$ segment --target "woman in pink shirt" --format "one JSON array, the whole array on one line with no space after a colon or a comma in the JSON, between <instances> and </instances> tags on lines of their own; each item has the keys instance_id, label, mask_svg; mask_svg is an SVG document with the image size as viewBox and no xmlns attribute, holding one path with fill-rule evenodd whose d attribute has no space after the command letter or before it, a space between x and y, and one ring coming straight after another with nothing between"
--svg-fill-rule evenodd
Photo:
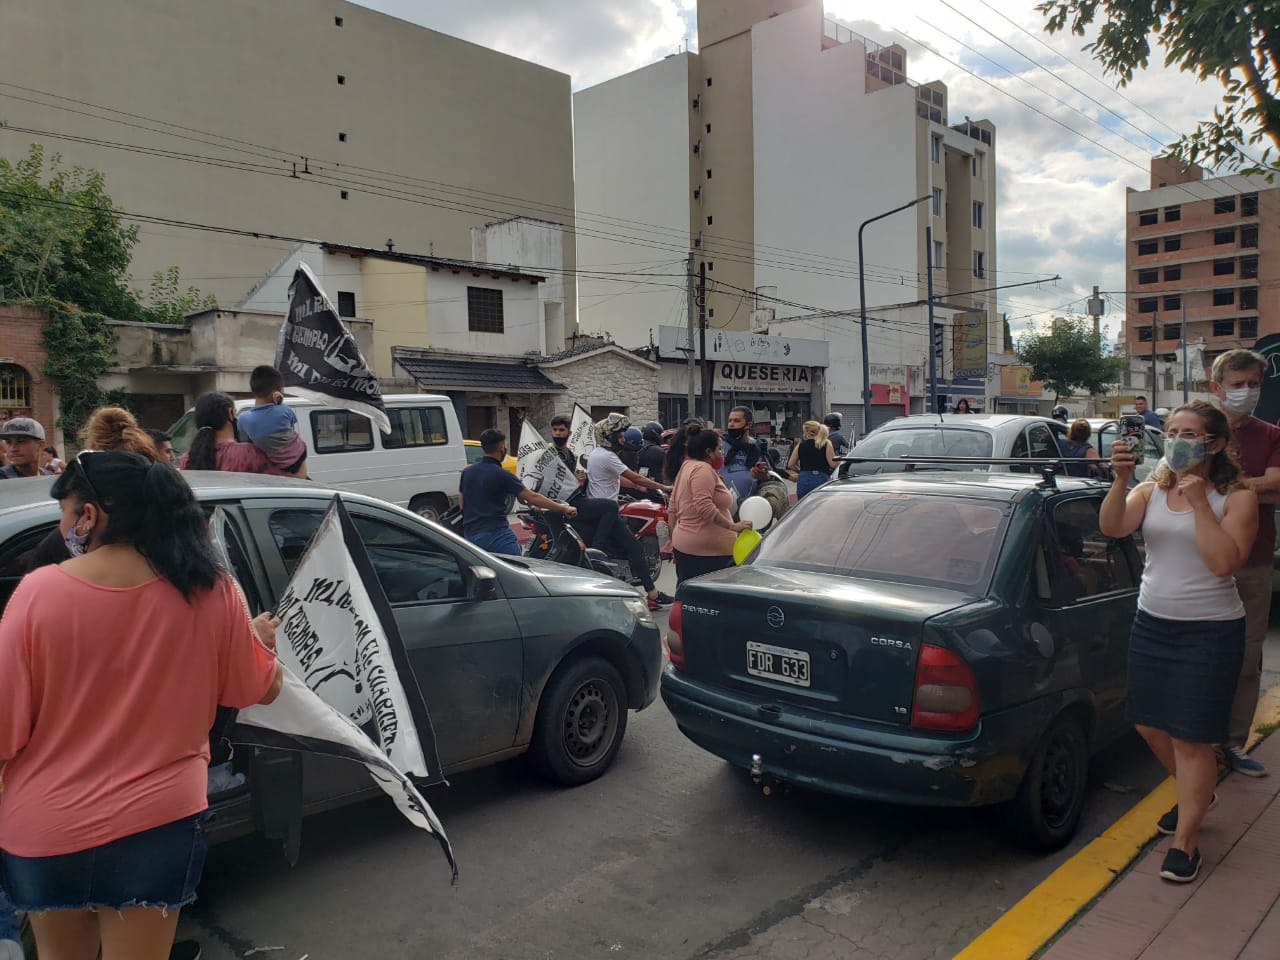
<instances>
[{"instance_id":1,"label":"woman in pink shirt","mask_svg":"<svg viewBox=\"0 0 1280 960\"><path fill-rule=\"evenodd\" d=\"M695 426L687 428L686 460L676 475L668 507L668 515L672 531L672 543L677 572L677 582L731 566L734 541L737 533L752 526L748 521L734 522L731 515L732 495L718 473L724 461L722 439L716 431Z\"/></svg>"},{"instance_id":2,"label":"woman in pink shirt","mask_svg":"<svg viewBox=\"0 0 1280 960\"><path fill-rule=\"evenodd\" d=\"M100 945L103 960L165 960L181 908L193 900L203 866L209 731L218 703L238 708L272 701L279 693L282 672L272 653L258 640L238 590L215 558L200 505L173 466L127 452L84 452L51 488L62 509L60 528L73 559L32 572L18 585L0 621L0 758L5 784L0 799L0 882L18 909L29 913L42 958L93 958Z\"/></svg>"},{"instance_id":3,"label":"woman in pink shirt","mask_svg":"<svg viewBox=\"0 0 1280 960\"><path fill-rule=\"evenodd\" d=\"M182 457L179 464L181 469L258 473L271 473L289 475L274 467L265 455L252 443L237 440L235 402L225 393L212 392L200 395L195 408L195 423L198 429L190 449Z\"/></svg>"}]
</instances>

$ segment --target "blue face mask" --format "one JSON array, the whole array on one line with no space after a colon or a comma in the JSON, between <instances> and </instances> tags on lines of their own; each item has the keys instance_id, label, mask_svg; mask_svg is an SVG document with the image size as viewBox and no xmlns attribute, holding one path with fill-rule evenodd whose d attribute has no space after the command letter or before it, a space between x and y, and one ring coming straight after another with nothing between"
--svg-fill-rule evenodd
<instances>
[{"instance_id":1,"label":"blue face mask","mask_svg":"<svg viewBox=\"0 0 1280 960\"><path fill-rule=\"evenodd\" d=\"M1185 472L1194 468L1207 458L1207 441L1200 439L1192 439L1176 438L1166 442L1165 451L1165 459L1170 469L1177 473Z\"/></svg>"},{"instance_id":2,"label":"blue face mask","mask_svg":"<svg viewBox=\"0 0 1280 960\"><path fill-rule=\"evenodd\" d=\"M64 535L64 543L71 557L77 557L83 555L86 551L92 532L84 534L80 534L76 532L75 525Z\"/></svg>"}]
</instances>

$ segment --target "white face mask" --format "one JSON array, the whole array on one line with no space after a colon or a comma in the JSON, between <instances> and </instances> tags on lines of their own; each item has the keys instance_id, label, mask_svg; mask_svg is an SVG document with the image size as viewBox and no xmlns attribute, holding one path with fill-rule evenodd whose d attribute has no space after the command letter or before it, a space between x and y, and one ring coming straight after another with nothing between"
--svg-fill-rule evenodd
<instances>
[{"instance_id":1,"label":"white face mask","mask_svg":"<svg viewBox=\"0 0 1280 960\"><path fill-rule=\"evenodd\" d=\"M1228 412L1240 415L1251 415L1257 406L1260 396L1260 388L1254 387L1243 387L1239 388L1224 389L1222 406Z\"/></svg>"}]
</instances>

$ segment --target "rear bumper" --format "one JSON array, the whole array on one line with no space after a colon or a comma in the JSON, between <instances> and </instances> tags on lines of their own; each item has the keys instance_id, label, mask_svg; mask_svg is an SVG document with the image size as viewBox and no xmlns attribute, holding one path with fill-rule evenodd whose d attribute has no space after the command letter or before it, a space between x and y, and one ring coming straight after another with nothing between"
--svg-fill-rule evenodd
<instances>
[{"instance_id":1,"label":"rear bumper","mask_svg":"<svg viewBox=\"0 0 1280 960\"><path fill-rule=\"evenodd\" d=\"M670 667L662 677L661 695L681 731L698 746L741 768L751 769L753 755L760 755L763 775L849 797L904 804L947 806L979 806L1007 801L1016 794L1029 755L1040 734L1040 724L1020 722L1020 710L983 718L974 734L958 739L879 724L851 721L834 722L786 709L764 720L751 701L735 693L731 696L687 678Z\"/></svg>"}]
</instances>

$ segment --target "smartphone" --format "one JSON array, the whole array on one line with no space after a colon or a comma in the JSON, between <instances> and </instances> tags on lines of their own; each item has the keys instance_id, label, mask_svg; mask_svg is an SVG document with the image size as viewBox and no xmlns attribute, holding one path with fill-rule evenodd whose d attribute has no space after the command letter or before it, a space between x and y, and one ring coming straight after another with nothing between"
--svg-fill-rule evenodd
<instances>
[{"instance_id":1,"label":"smartphone","mask_svg":"<svg viewBox=\"0 0 1280 960\"><path fill-rule=\"evenodd\" d=\"M1146 426L1144 418L1140 415L1123 415L1120 420L1118 439L1124 440L1129 444L1135 463L1143 463L1144 455Z\"/></svg>"}]
</instances>

